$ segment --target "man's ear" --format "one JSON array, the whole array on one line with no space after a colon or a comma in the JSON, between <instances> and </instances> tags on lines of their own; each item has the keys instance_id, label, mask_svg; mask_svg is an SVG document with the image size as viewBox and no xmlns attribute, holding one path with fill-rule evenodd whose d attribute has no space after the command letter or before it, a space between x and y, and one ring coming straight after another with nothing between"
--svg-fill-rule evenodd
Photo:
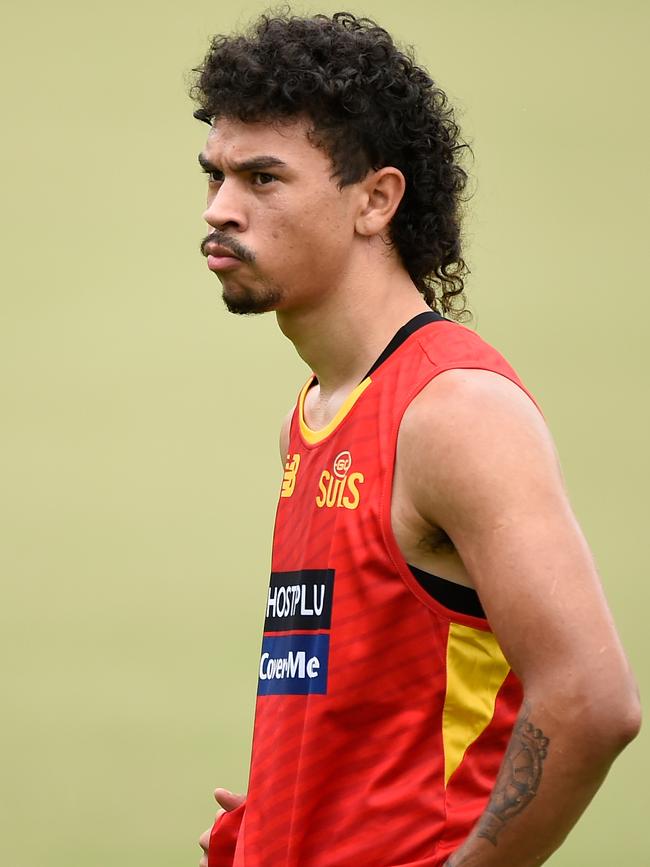
<instances>
[{"instance_id":1,"label":"man's ear","mask_svg":"<svg viewBox=\"0 0 650 867\"><path fill-rule=\"evenodd\" d=\"M385 230L391 221L403 197L406 184L405 179L401 171L394 167L388 166L368 174L361 184L364 193L361 208L355 222L355 228L359 235L370 237L379 234Z\"/></svg>"}]
</instances>

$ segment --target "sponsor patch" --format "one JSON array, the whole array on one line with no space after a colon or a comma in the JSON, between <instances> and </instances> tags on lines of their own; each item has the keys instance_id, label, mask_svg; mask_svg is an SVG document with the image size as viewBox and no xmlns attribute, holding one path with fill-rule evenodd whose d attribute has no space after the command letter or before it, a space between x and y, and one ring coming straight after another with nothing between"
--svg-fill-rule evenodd
<instances>
[{"instance_id":1,"label":"sponsor patch","mask_svg":"<svg viewBox=\"0 0 650 867\"><path fill-rule=\"evenodd\" d=\"M264 636L259 668L258 695L288 695L327 694L327 675L329 651L329 634L317 634Z\"/></svg>"},{"instance_id":2,"label":"sponsor patch","mask_svg":"<svg viewBox=\"0 0 650 867\"><path fill-rule=\"evenodd\" d=\"M323 570L303 570L284 572L272 572L268 592L264 632L298 630L315 630L330 629L331 622L334 574L333 568Z\"/></svg>"}]
</instances>

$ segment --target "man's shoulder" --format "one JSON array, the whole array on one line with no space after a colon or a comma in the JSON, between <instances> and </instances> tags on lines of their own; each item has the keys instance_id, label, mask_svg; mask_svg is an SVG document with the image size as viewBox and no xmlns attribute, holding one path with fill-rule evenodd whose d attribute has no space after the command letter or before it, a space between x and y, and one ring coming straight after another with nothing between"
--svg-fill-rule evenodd
<instances>
[{"instance_id":1,"label":"man's shoulder","mask_svg":"<svg viewBox=\"0 0 650 867\"><path fill-rule=\"evenodd\" d=\"M563 482L555 446L541 413L526 392L509 378L489 370L453 369L436 376L410 404L403 418L398 438L397 455L403 490L418 515L429 525L443 528L457 545L479 527L502 525L536 510L539 514L564 503Z\"/></svg>"},{"instance_id":2,"label":"man's shoulder","mask_svg":"<svg viewBox=\"0 0 650 867\"><path fill-rule=\"evenodd\" d=\"M478 366L462 366L445 368L435 375L422 389L410 404L405 418L422 418L431 414L438 421L450 420L450 413L455 418L471 419L483 416L487 412L509 416L512 411L538 417L540 412L534 400L516 375L489 367Z\"/></svg>"},{"instance_id":3,"label":"man's shoulder","mask_svg":"<svg viewBox=\"0 0 650 867\"><path fill-rule=\"evenodd\" d=\"M442 370L458 368L478 368L494 370L517 379L515 370L499 349L476 331L464 324L455 320L443 319L421 330L418 340L421 349L437 369Z\"/></svg>"},{"instance_id":4,"label":"man's shoulder","mask_svg":"<svg viewBox=\"0 0 650 867\"><path fill-rule=\"evenodd\" d=\"M432 379L409 404L401 423L398 444L400 453L416 472L421 473L425 464L458 479L461 475L466 477L479 469L479 465L486 463L504 464L511 461L519 465L542 455L547 460L554 448L549 431L538 407L519 381L494 370L477 368L456 368L443 371Z\"/></svg>"}]
</instances>

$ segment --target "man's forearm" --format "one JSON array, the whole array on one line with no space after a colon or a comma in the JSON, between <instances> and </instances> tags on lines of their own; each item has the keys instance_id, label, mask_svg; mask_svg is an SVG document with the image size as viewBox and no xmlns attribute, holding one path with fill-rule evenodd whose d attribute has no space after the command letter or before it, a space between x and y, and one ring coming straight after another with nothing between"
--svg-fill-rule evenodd
<instances>
[{"instance_id":1,"label":"man's forearm","mask_svg":"<svg viewBox=\"0 0 650 867\"><path fill-rule=\"evenodd\" d=\"M615 727L593 726L587 718L581 726L576 719L566 721L540 706L525 702L515 727L488 804L465 843L447 861L445 867L529 867L542 864L559 846L584 810L602 782L612 761L627 741L621 725L619 734Z\"/></svg>"}]
</instances>

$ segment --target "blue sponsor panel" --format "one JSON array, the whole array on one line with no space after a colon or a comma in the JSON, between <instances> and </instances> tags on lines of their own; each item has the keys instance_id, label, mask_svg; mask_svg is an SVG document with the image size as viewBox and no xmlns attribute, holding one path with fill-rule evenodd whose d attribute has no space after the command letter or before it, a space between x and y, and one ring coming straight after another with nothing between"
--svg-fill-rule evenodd
<instances>
[{"instance_id":1,"label":"blue sponsor panel","mask_svg":"<svg viewBox=\"0 0 650 867\"><path fill-rule=\"evenodd\" d=\"M322 634L264 636L259 668L258 695L287 695L326 694L329 651L329 635Z\"/></svg>"}]
</instances>

